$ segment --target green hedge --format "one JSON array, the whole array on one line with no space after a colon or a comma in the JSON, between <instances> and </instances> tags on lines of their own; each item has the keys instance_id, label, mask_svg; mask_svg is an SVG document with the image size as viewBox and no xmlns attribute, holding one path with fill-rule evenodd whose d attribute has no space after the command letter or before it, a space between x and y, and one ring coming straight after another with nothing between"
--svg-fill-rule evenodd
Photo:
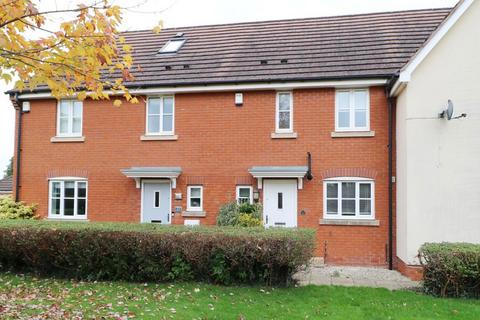
<instances>
[{"instance_id":1,"label":"green hedge","mask_svg":"<svg viewBox=\"0 0 480 320\"><path fill-rule=\"evenodd\" d=\"M420 260L424 268L424 288L426 292L438 296L449 297L469 297L480 298L480 244L456 243L427 243L422 246L420 250Z\"/></svg>"},{"instance_id":2,"label":"green hedge","mask_svg":"<svg viewBox=\"0 0 480 320\"><path fill-rule=\"evenodd\" d=\"M253 283L271 285L292 285L292 275L312 257L314 248L314 231L307 229L289 229L237 228L165 226L149 224L60 222L36 221L1 221L0 226L0 267L5 270L22 271L80 279L99 280L153 281L194 280L223 284L242 283Z\"/></svg>"}]
</instances>

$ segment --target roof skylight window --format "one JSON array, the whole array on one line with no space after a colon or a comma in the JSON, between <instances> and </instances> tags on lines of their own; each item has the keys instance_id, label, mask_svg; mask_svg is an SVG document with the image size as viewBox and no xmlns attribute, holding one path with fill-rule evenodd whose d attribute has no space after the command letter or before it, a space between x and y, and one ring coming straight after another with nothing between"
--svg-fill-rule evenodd
<instances>
[{"instance_id":1,"label":"roof skylight window","mask_svg":"<svg viewBox=\"0 0 480 320\"><path fill-rule=\"evenodd\" d=\"M185 43L186 39L174 39L170 40L160 49L159 53L164 54L172 53L176 53L183 45Z\"/></svg>"}]
</instances>

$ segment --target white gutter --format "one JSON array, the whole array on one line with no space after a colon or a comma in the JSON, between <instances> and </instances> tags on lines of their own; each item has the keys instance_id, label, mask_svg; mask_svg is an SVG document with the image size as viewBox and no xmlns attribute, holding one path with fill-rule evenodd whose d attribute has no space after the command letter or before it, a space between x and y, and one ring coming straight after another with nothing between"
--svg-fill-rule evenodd
<instances>
[{"instance_id":1,"label":"white gutter","mask_svg":"<svg viewBox=\"0 0 480 320\"><path fill-rule=\"evenodd\" d=\"M131 89L129 94L140 95L173 94L178 93L218 92L233 91L262 90L289 90L298 89L321 88L341 88L360 87L381 86L387 84L387 79L369 79L365 80L349 80L327 81L284 82L272 83L235 84L233 85L213 85L193 86L161 87L142 89ZM22 100L45 99L54 98L49 91L44 93L29 93L21 94L17 97ZM110 95L119 95L124 94L121 92L113 93L112 91L105 91Z\"/></svg>"}]
</instances>

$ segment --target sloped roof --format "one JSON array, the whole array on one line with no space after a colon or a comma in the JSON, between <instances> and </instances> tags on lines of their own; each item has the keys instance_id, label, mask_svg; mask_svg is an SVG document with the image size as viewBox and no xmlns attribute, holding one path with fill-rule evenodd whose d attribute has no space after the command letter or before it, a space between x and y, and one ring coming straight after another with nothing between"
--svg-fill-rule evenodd
<instances>
[{"instance_id":1,"label":"sloped roof","mask_svg":"<svg viewBox=\"0 0 480 320\"><path fill-rule=\"evenodd\" d=\"M12 192L13 184L13 177L11 176L9 177L5 177L4 179L0 179L0 194L5 193L10 193Z\"/></svg>"},{"instance_id":2,"label":"sloped roof","mask_svg":"<svg viewBox=\"0 0 480 320\"><path fill-rule=\"evenodd\" d=\"M389 77L397 73L417 51L450 12L450 8L417 10L302 19L282 20L179 28L165 29L159 34L155 34L150 31L133 31L123 33L127 42L134 47L134 64L142 69L132 68L136 80L128 85L143 87L154 86L277 81L320 80L328 79ZM175 54L166 55L158 54L158 50L178 33L182 33L186 41L182 48Z\"/></svg>"},{"instance_id":3,"label":"sloped roof","mask_svg":"<svg viewBox=\"0 0 480 320\"><path fill-rule=\"evenodd\" d=\"M150 30L122 32L126 42L133 46L133 58L134 66L131 71L136 79L125 83L131 89L168 86L298 81L320 81L325 80L389 78L397 74L400 70L421 47L453 9L451 8L428 9L325 17L213 25L164 29L157 35ZM158 54L159 50L179 33L183 33L186 42L176 54ZM50 91L46 85L40 85L35 91ZM108 76L114 78L120 78L121 74L115 73Z\"/></svg>"}]
</instances>

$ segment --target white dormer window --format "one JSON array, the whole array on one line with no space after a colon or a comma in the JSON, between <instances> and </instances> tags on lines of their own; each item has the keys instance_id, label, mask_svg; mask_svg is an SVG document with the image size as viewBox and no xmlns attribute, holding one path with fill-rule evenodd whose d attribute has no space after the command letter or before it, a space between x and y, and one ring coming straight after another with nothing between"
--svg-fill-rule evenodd
<instances>
[{"instance_id":1,"label":"white dormer window","mask_svg":"<svg viewBox=\"0 0 480 320\"><path fill-rule=\"evenodd\" d=\"M58 104L57 115L57 136L62 137L78 137L82 136L83 109L83 104L81 101L71 100L60 100Z\"/></svg>"},{"instance_id":2,"label":"white dormer window","mask_svg":"<svg viewBox=\"0 0 480 320\"><path fill-rule=\"evenodd\" d=\"M169 40L160 50L159 53L163 54L174 53L178 52L178 50L182 47L186 40L184 39L171 39L173 40Z\"/></svg>"},{"instance_id":3,"label":"white dormer window","mask_svg":"<svg viewBox=\"0 0 480 320\"><path fill-rule=\"evenodd\" d=\"M370 108L369 93L368 89L351 89L349 90L336 90L336 114L335 125L336 131L370 131Z\"/></svg>"}]
</instances>

